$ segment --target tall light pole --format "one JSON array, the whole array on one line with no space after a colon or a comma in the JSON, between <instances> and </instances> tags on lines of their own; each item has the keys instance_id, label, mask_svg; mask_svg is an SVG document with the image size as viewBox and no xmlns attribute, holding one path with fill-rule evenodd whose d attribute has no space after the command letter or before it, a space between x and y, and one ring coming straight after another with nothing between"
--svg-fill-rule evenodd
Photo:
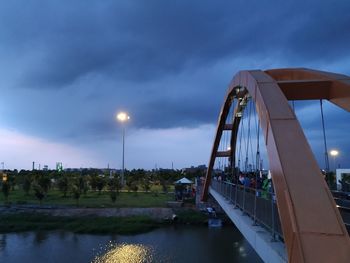
<instances>
[{"instance_id":1,"label":"tall light pole","mask_svg":"<svg viewBox=\"0 0 350 263\"><path fill-rule=\"evenodd\" d=\"M130 115L129 117L128 114L124 112L121 112L117 114L117 120L121 122L122 124L122 129L123 127L122 134L122 166L121 179L121 183L123 187L124 185L124 174L125 168L124 164L125 164L124 160L125 146L125 127L124 123L130 119Z\"/></svg>"},{"instance_id":2,"label":"tall light pole","mask_svg":"<svg viewBox=\"0 0 350 263\"><path fill-rule=\"evenodd\" d=\"M336 150L332 150L331 149L330 154L333 158L334 168L335 173L336 171L336 160L335 162L337 155L338 157L339 152Z\"/></svg>"}]
</instances>

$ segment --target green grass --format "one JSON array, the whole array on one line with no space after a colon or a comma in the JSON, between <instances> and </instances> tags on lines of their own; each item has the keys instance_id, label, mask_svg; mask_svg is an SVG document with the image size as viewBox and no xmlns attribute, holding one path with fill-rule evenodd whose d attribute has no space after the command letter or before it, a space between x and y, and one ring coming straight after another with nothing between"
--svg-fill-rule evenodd
<instances>
[{"instance_id":1,"label":"green grass","mask_svg":"<svg viewBox=\"0 0 350 263\"><path fill-rule=\"evenodd\" d=\"M130 192L120 192L115 203L112 203L109 193L105 191L99 195L98 192L89 191L86 195L82 194L79 200L79 207L89 207L93 208L102 207L165 207L167 201L173 201L175 195L169 194L159 193L155 196L152 192L147 193L141 192L136 193ZM55 189L51 189L43 200L42 205L53 205L76 206L76 200L71 196L63 197L62 193ZM14 190L10 192L8 199L8 203L13 204L39 204L39 202L31 191L28 196L21 190ZM5 204L4 196L0 192L0 204Z\"/></svg>"},{"instance_id":2,"label":"green grass","mask_svg":"<svg viewBox=\"0 0 350 263\"><path fill-rule=\"evenodd\" d=\"M185 210L181 209L180 209L176 211L175 212L178 217L178 222L182 224L191 224L195 225L206 224L208 220L208 216L198 211L190 209Z\"/></svg>"},{"instance_id":3,"label":"green grass","mask_svg":"<svg viewBox=\"0 0 350 263\"><path fill-rule=\"evenodd\" d=\"M105 234L105 233L126 234L136 234L150 231L158 227L160 223L145 216L137 216L117 218L113 217L57 217L39 214L25 213L20 214L4 215L0 216L0 233L31 231L52 230L61 230L70 231L76 233Z\"/></svg>"},{"instance_id":4,"label":"green grass","mask_svg":"<svg viewBox=\"0 0 350 263\"><path fill-rule=\"evenodd\" d=\"M75 216L56 216L34 213L18 213L14 214L6 214L0 215L0 233L5 233L31 231L48 231L59 230L70 231L76 233L103 234L135 234L147 232L155 229L161 226L165 226L173 223L170 221L163 221L155 220L147 216L112 217L91 217L87 216L83 217ZM178 224L202 225L207 223L207 216L200 212L191 209L189 210L183 210L179 209L176 213L178 217Z\"/></svg>"}]
</instances>

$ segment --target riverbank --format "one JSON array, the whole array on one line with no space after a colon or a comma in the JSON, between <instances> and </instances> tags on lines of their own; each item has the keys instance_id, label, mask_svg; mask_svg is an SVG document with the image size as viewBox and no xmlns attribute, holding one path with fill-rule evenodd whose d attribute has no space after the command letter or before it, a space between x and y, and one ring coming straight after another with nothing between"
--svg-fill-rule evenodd
<instances>
[{"instance_id":1,"label":"riverbank","mask_svg":"<svg viewBox=\"0 0 350 263\"><path fill-rule=\"evenodd\" d=\"M82 194L78 200L74 199L70 194L64 197L60 191L52 189L47 194L40 204L43 206L49 206L56 207L61 206L74 208L78 207L87 208L119 208L123 207L127 208L136 207L134 208L147 207L166 207L166 203L174 200L174 193L144 192L134 192L120 191L114 203L112 202L110 194L108 191L89 191L85 194ZM40 203L33 193L28 195L22 190L16 189L18 190L12 190L8 198L5 203L3 194L0 194L0 204L11 206L38 206Z\"/></svg>"},{"instance_id":2,"label":"riverbank","mask_svg":"<svg viewBox=\"0 0 350 263\"><path fill-rule=\"evenodd\" d=\"M31 209L11 208L1 208L0 223L0 233L46 230L61 230L70 231L76 233L103 234L109 233L120 234L135 234L147 232L159 227L162 227L176 223L177 224L203 225L207 223L207 216L196 210L192 209L150 208L121 208L117 209L105 208L96 209L82 208L39 209L37 208ZM172 219L173 214L176 214L177 219L175 223Z\"/></svg>"}]
</instances>

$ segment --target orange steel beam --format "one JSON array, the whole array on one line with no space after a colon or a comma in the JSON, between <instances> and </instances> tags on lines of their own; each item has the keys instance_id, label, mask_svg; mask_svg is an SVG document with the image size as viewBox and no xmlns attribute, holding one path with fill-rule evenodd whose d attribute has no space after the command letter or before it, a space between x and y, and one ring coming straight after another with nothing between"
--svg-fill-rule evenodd
<instances>
[{"instance_id":1,"label":"orange steel beam","mask_svg":"<svg viewBox=\"0 0 350 263\"><path fill-rule=\"evenodd\" d=\"M226 150L228 151L217 151L216 156L217 157L231 157L231 150Z\"/></svg>"},{"instance_id":2,"label":"orange steel beam","mask_svg":"<svg viewBox=\"0 0 350 263\"><path fill-rule=\"evenodd\" d=\"M232 124L225 124L223 129L226 130L232 130Z\"/></svg>"},{"instance_id":3,"label":"orange steel beam","mask_svg":"<svg viewBox=\"0 0 350 263\"><path fill-rule=\"evenodd\" d=\"M227 108L238 94L234 92L238 87L247 89L255 104L264 135L276 197L279 214L281 221L289 262L350 262L350 240L343 222L329 189L325 182L300 125L287 100L288 95L298 100L312 97L322 100L327 89L327 99L345 110L350 111L350 78L343 75L307 69L279 69L265 71L256 70L239 72L233 79L229 87L224 104L219 117L217 134L214 143L207 174L202 199L205 200L210 182L211 174L222 132L229 109ZM319 84L322 91L303 91ZM236 133L233 140L237 140L237 127L232 130ZM295 95L294 88L298 89L299 95ZM298 86L304 85L304 89L298 88ZM235 148L231 148L231 152L235 152ZM321 97L317 98L318 93Z\"/></svg>"},{"instance_id":4,"label":"orange steel beam","mask_svg":"<svg viewBox=\"0 0 350 263\"><path fill-rule=\"evenodd\" d=\"M238 131L241 120L246 104L245 102L246 102L248 98L246 96L248 91L244 90L244 94L241 95L244 97L240 97L234 110L233 116L233 120L230 144L230 148L232 153L230 161L230 166L231 170L236 167L235 166L235 158L236 160L235 152L236 148Z\"/></svg>"},{"instance_id":5,"label":"orange steel beam","mask_svg":"<svg viewBox=\"0 0 350 263\"><path fill-rule=\"evenodd\" d=\"M233 97L237 94L237 90L235 89L230 89L225 97L225 100L220 113L219 116L217 127L217 132L215 136L213 145L212 150L212 152L207 171L204 185L201 200L206 202L208 194L209 186L211 182L211 176L213 168L215 162L216 154L217 153L221 138L225 125L228 114L233 101Z\"/></svg>"},{"instance_id":6,"label":"orange steel beam","mask_svg":"<svg viewBox=\"0 0 350 263\"><path fill-rule=\"evenodd\" d=\"M332 82L325 80L309 80L293 81L287 80L289 81L278 81L277 83L288 100L306 100L325 99L329 99L329 93L331 86Z\"/></svg>"},{"instance_id":7,"label":"orange steel beam","mask_svg":"<svg viewBox=\"0 0 350 263\"><path fill-rule=\"evenodd\" d=\"M321 80L327 82L331 82L327 99L336 105L350 112L350 77L345 75L328 72L309 69L301 68L288 68L286 69L280 69L266 70L265 72L275 80L279 82L280 81L292 81L296 82L306 80L306 81L315 80ZM305 90L299 92L306 94L309 91Z\"/></svg>"},{"instance_id":8,"label":"orange steel beam","mask_svg":"<svg viewBox=\"0 0 350 263\"><path fill-rule=\"evenodd\" d=\"M223 130L225 129L226 124L226 120L231 106L235 97L240 99L239 102L242 102L242 98L244 98L248 90L237 87L237 88L233 89L229 89L225 97L224 103L220 112L217 127L217 132L214 141L208 167L206 174L205 181L201 198L202 201L206 201L208 196L208 192L211 181L213 167L215 162L215 158L218 157L217 154ZM234 116L238 115L238 113L242 111L245 106L244 103L238 103L236 108L234 112ZM234 126L238 128L239 122L235 117L232 125L232 129L235 130ZM233 142L231 138L231 152L234 153L236 148L232 146L235 145L235 141ZM231 153L231 167L234 162L235 155Z\"/></svg>"}]
</instances>

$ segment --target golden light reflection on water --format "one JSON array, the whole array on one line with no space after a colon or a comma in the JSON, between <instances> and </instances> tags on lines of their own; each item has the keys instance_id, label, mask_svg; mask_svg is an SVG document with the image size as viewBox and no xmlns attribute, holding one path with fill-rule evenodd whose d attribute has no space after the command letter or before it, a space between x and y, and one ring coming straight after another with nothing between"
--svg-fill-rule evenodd
<instances>
[{"instance_id":1,"label":"golden light reflection on water","mask_svg":"<svg viewBox=\"0 0 350 263\"><path fill-rule=\"evenodd\" d=\"M153 262L153 248L138 244L115 244L109 243L105 249L105 253L101 255L96 256L92 263L144 263Z\"/></svg>"}]
</instances>

